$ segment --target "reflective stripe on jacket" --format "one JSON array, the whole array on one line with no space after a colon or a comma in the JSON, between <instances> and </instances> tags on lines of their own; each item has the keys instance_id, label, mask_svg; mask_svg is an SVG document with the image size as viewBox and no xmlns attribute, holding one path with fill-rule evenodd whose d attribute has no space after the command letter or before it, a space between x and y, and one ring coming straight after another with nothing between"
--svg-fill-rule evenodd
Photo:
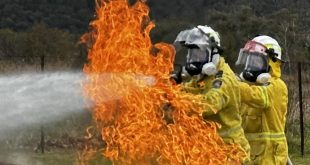
<instances>
[{"instance_id":1,"label":"reflective stripe on jacket","mask_svg":"<svg viewBox=\"0 0 310 165\"><path fill-rule=\"evenodd\" d=\"M202 102L207 102L211 107L206 107L202 115L207 120L216 122L222 125L218 131L221 136L226 143L232 143L239 144L242 149L247 153L247 157L244 159L249 159L249 155L250 147L248 142L245 137L244 132L241 125L242 119L240 113L240 108L241 102L239 84L233 72L223 58L221 58L218 67L219 72L223 75L217 76L209 76L199 77L185 84L184 90L191 93L204 95ZM214 85L214 83L216 80L221 83ZM215 112L212 110L216 110Z\"/></svg>"},{"instance_id":2,"label":"reflective stripe on jacket","mask_svg":"<svg viewBox=\"0 0 310 165\"><path fill-rule=\"evenodd\" d=\"M269 64L272 68L270 72L272 76L269 84L262 86L254 85L250 85L246 83L240 82L240 86L242 102L242 105L241 109L243 121L242 126L244 130L251 147L251 159L253 164L264 165L266 164L271 165L285 165L287 160L288 154L287 143L284 131L285 129L286 118L288 98L288 93L286 85L280 78L281 74L280 69L280 63L270 61Z\"/></svg>"}]
</instances>

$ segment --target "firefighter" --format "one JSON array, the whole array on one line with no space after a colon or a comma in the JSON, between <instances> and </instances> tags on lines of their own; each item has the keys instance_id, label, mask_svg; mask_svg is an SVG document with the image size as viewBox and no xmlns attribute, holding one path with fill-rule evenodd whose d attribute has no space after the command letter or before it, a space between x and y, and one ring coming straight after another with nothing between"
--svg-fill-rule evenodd
<instances>
[{"instance_id":1,"label":"firefighter","mask_svg":"<svg viewBox=\"0 0 310 165\"><path fill-rule=\"evenodd\" d=\"M249 159L249 144L245 137L241 124L242 119L239 111L241 102L239 84L235 75L221 55L222 51L220 43L220 35L209 26L203 26L199 25L199 26L186 30L180 32L175 40L176 50L179 47L185 47L187 50L186 64L183 71L192 78L188 82L183 83L185 92L201 95L203 96L202 103L209 103L210 106L206 107L201 114L205 120L219 123L221 127L217 129L219 134L226 143L239 145L241 150L245 152L245 158L242 160L245 164ZM180 77L176 78L180 83Z\"/></svg>"},{"instance_id":2,"label":"firefighter","mask_svg":"<svg viewBox=\"0 0 310 165\"><path fill-rule=\"evenodd\" d=\"M281 65L284 61L282 59L281 48L276 40L266 35L261 35L249 40L240 51L236 65L244 65L244 68L240 75L241 80L244 80L240 84L243 118L243 127L246 137L250 144L251 148L251 164L264 165L285 165L288 157L288 152L287 143L284 131L285 127L288 98L288 92L287 87L281 78Z\"/></svg>"}]
</instances>

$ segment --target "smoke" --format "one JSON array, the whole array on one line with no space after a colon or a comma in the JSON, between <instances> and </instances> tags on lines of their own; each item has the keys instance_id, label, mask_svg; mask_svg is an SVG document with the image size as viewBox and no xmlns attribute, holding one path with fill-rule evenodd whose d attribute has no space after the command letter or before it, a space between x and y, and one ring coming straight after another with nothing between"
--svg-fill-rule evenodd
<instances>
[{"instance_id":1,"label":"smoke","mask_svg":"<svg viewBox=\"0 0 310 165\"><path fill-rule=\"evenodd\" d=\"M56 121L73 113L82 113L88 105L84 99L82 93L82 86L81 84L84 79L83 73L79 72L56 72L52 73L31 73L7 76L0 76L0 133L7 130L11 130L34 124L41 124Z\"/></svg>"}]
</instances>

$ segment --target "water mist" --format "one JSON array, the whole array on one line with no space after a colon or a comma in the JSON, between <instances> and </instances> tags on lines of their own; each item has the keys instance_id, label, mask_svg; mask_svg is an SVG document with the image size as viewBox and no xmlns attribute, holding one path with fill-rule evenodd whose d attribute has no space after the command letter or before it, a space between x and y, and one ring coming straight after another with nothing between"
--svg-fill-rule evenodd
<instances>
[{"instance_id":1,"label":"water mist","mask_svg":"<svg viewBox=\"0 0 310 165\"><path fill-rule=\"evenodd\" d=\"M42 124L55 121L70 114L83 112L87 106L82 94L82 86L81 84L84 79L83 73L79 72L54 72L48 73L30 73L6 76L0 76L0 133L7 130L11 130L25 126L35 124Z\"/></svg>"}]
</instances>

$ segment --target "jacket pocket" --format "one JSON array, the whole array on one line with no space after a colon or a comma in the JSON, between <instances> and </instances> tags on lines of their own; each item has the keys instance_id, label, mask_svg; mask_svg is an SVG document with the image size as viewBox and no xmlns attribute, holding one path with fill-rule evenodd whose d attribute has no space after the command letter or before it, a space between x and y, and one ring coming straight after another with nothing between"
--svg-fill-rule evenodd
<instances>
[{"instance_id":1,"label":"jacket pocket","mask_svg":"<svg viewBox=\"0 0 310 165\"><path fill-rule=\"evenodd\" d=\"M245 133L257 133L262 132L262 116L252 115L246 115L245 114L244 119L242 126L244 130Z\"/></svg>"},{"instance_id":2,"label":"jacket pocket","mask_svg":"<svg viewBox=\"0 0 310 165\"><path fill-rule=\"evenodd\" d=\"M251 143L250 141L251 151L251 157L250 155L251 159L252 164L251 162L251 164L256 165L260 165L263 158L263 156L265 152L266 147L266 143L263 141L252 141Z\"/></svg>"},{"instance_id":3,"label":"jacket pocket","mask_svg":"<svg viewBox=\"0 0 310 165\"><path fill-rule=\"evenodd\" d=\"M274 146L274 154L275 164L277 165L281 165L286 164L288 156L288 152L287 145L286 141L278 141L276 142L275 142L273 146Z\"/></svg>"}]
</instances>

